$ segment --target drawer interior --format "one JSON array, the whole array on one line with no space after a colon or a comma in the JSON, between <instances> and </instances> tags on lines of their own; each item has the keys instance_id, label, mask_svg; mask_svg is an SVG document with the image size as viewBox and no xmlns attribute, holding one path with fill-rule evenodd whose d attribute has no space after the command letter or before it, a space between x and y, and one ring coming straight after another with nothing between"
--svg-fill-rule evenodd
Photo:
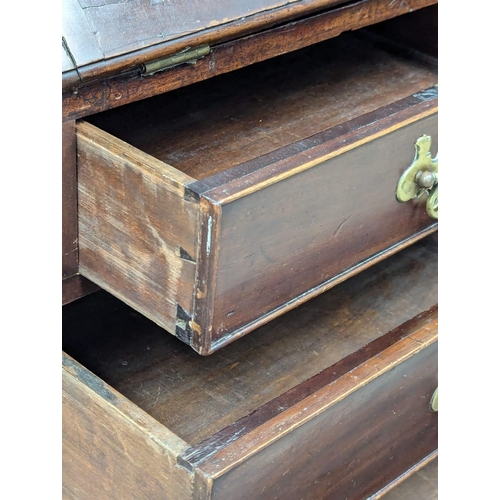
<instances>
[{"instance_id":1,"label":"drawer interior","mask_svg":"<svg viewBox=\"0 0 500 500\"><path fill-rule=\"evenodd\" d=\"M197 444L343 359L437 303L437 234L433 234L364 272L315 298L208 357L201 357L189 347L115 298L103 291L70 304L63 309L63 350L191 445Z\"/></svg>"},{"instance_id":2,"label":"drawer interior","mask_svg":"<svg viewBox=\"0 0 500 500\"><path fill-rule=\"evenodd\" d=\"M437 84L437 60L414 51L395 46L369 32L361 30L346 33L322 43L158 96L89 117L88 121L109 133L198 180L212 176L366 114Z\"/></svg>"}]
</instances>

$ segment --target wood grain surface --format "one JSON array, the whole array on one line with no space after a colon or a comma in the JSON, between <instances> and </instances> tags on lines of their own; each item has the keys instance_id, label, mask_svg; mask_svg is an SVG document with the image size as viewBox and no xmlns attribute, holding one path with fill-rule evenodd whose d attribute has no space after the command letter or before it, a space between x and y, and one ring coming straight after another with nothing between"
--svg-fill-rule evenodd
<instances>
[{"instance_id":1,"label":"wood grain surface","mask_svg":"<svg viewBox=\"0 0 500 500\"><path fill-rule=\"evenodd\" d=\"M65 351L190 444L196 444L253 412L259 407L298 385L393 329L408 319L431 307L437 300L437 238L434 234L312 300L210 356L204 358L120 301L102 291L67 306L63 309L63 347Z\"/></svg>"},{"instance_id":2,"label":"wood grain surface","mask_svg":"<svg viewBox=\"0 0 500 500\"><path fill-rule=\"evenodd\" d=\"M437 448L437 415L429 410L429 400L437 385L437 348L435 323L431 323L351 372L338 380L339 388L333 384L324 390L324 403L321 391L316 392L300 404L285 411L275 421L268 422L255 431L255 436L247 435L212 456L200 468L214 479L212 498L222 499L243 498L342 498L365 499Z\"/></svg>"},{"instance_id":3,"label":"wood grain surface","mask_svg":"<svg viewBox=\"0 0 500 500\"><path fill-rule=\"evenodd\" d=\"M434 500L438 500L438 457L434 459L421 468L410 475L380 498L384 500L413 500L417 499Z\"/></svg>"},{"instance_id":4,"label":"wood grain surface","mask_svg":"<svg viewBox=\"0 0 500 500\"><path fill-rule=\"evenodd\" d=\"M79 195L80 272L104 289L112 290L118 297L140 310L146 307L148 316L170 331L175 332L180 307L191 316L194 290L195 260L198 250L198 205L195 200L184 198L184 185L193 180L110 136L89 124L82 123L78 125Z\"/></svg>"},{"instance_id":5,"label":"wood grain surface","mask_svg":"<svg viewBox=\"0 0 500 500\"><path fill-rule=\"evenodd\" d=\"M405 52L381 49L372 36L345 34L325 43L280 58L282 62L264 63L138 104L106 112L81 125L80 180L81 273L184 340L202 354L208 354L381 258L384 252L392 253L436 228L420 203L399 204L393 195L397 180L414 158L414 140L425 132L433 137L434 152L437 148L437 92L423 90L437 81L435 61L421 60ZM151 183L171 181L177 186L163 200ZM170 250L173 264L163 265L162 237ZM156 220L155 234L151 236L150 215ZM124 157L133 175L121 170Z\"/></svg>"},{"instance_id":6,"label":"wood grain surface","mask_svg":"<svg viewBox=\"0 0 500 500\"><path fill-rule=\"evenodd\" d=\"M178 0L167 2L160 0L132 0L125 2L101 2L68 0L64 2L63 19L63 39L79 70L67 83L75 83L120 72L131 65L176 53L190 46L219 43L225 40L232 39L345 2L345 0L253 0L242 3L237 3L226 0L215 2L204 0L192 0L185 2Z\"/></svg>"},{"instance_id":7,"label":"wood grain surface","mask_svg":"<svg viewBox=\"0 0 500 500\"><path fill-rule=\"evenodd\" d=\"M437 116L432 116L401 129L298 174L238 199L222 208L217 272L214 289L213 339L233 338L239 328L249 331L248 324L257 319L321 285L323 292L331 280L348 269L379 253L432 226L434 222L419 203L399 204L394 197L395 183L414 158L413 142L423 134L430 134L437 143Z\"/></svg>"},{"instance_id":8,"label":"wood grain surface","mask_svg":"<svg viewBox=\"0 0 500 500\"><path fill-rule=\"evenodd\" d=\"M161 484L169 484L166 498L224 498L337 498L364 499L385 487L437 448L437 414L429 411L429 399L437 383L437 308L423 310L437 298L437 238L433 235L304 305L271 324L208 358L203 358L103 291L83 299L63 309L63 347L77 357L75 361L65 355L65 422L65 491L68 498L135 498L145 496L157 499ZM232 398L233 409L226 407Z\"/></svg>"},{"instance_id":9,"label":"wood grain surface","mask_svg":"<svg viewBox=\"0 0 500 500\"><path fill-rule=\"evenodd\" d=\"M78 272L78 229L77 206L77 178L76 155L76 143L75 122L71 121L62 124L62 279L68 278L74 275Z\"/></svg>"},{"instance_id":10,"label":"wood grain surface","mask_svg":"<svg viewBox=\"0 0 500 500\"><path fill-rule=\"evenodd\" d=\"M63 498L69 500L99 500L147 498L153 500L180 500L192 498L192 475L176 464L177 457L188 445L140 409L69 357L63 354L63 367L62 378L63 400L62 454L63 462Z\"/></svg>"},{"instance_id":11,"label":"wood grain surface","mask_svg":"<svg viewBox=\"0 0 500 500\"><path fill-rule=\"evenodd\" d=\"M232 41L213 46L209 54L193 64L184 64L145 78L141 76L141 69L137 66L114 77L87 82L78 86L78 90L70 89L63 93L63 119L74 119L106 110L176 89L320 42L336 36L343 32L357 29L392 18L401 19L401 15L411 12L410 19L415 19L416 11L434 3L434 0L412 0L404 2L394 2L390 0L361 0L356 2L336 7L328 11ZM422 29L422 25L416 20L411 21L413 37L422 32L429 38L428 29ZM427 27L427 16L423 15L418 18ZM65 64L70 65L67 54L63 51Z\"/></svg>"},{"instance_id":12,"label":"wood grain surface","mask_svg":"<svg viewBox=\"0 0 500 500\"><path fill-rule=\"evenodd\" d=\"M265 155L393 103L437 83L437 66L431 63L380 48L375 41L356 33L345 33L339 37L293 53L147 100L91 117L89 121L100 128L198 180L213 176L235 166Z\"/></svg>"}]
</instances>

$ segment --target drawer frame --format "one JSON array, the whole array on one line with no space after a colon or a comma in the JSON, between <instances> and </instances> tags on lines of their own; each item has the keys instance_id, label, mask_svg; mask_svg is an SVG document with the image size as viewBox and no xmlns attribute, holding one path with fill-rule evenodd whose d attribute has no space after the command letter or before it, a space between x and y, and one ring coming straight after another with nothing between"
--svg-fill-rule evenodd
<instances>
[{"instance_id":1,"label":"drawer frame","mask_svg":"<svg viewBox=\"0 0 500 500\"><path fill-rule=\"evenodd\" d=\"M436 305L306 381L197 445L191 446L70 357L63 353L63 477L64 491L67 498L135 498L138 491L146 498L197 499L230 499L235 490L244 498L255 498L257 483L262 498L282 494L287 498L301 497L301 488L313 488L315 498L322 498L340 490L353 499L367 498L390 485L408 470L435 454L437 449L437 414L430 411L429 400L437 384L437 307ZM289 463L307 476L306 484L284 470Z\"/></svg>"}]
</instances>

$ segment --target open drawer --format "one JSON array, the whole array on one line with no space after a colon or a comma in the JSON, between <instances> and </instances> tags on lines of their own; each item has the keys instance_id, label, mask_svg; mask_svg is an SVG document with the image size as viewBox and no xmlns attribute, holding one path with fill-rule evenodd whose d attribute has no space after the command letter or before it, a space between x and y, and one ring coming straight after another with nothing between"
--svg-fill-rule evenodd
<instances>
[{"instance_id":1,"label":"open drawer","mask_svg":"<svg viewBox=\"0 0 500 500\"><path fill-rule=\"evenodd\" d=\"M69 499L250 499L367 499L437 452L437 413L430 411L430 401L437 386L437 239L434 234L303 305L209 357L202 358L135 311L103 291L64 307L63 314L63 497Z\"/></svg>"},{"instance_id":2,"label":"open drawer","mask_svg":"<svg viewBox=\"0 0 500 500\"><path fill-rule=\"evenodd\" d=\"M80 273L104 288L203 354L208 354L435 230L438 224L425 211L425 197L404 204L396 201L395 190L400 177L415 158L415 140L425 134L432 138L432 155L437 153L437 64L433 59L389 45L376 36L356 32L181 89L88 118L77 125Z\"/></svg>"}]
</instances>

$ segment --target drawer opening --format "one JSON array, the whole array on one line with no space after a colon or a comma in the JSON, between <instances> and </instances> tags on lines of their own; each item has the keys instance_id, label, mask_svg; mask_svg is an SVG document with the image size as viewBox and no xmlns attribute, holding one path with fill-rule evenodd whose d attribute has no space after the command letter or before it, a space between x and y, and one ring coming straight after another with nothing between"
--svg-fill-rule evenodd
<instances>
[{"instance_id":1,"label":"drawer opening","mask_svg":"<svg viewBox=\"0 0 500 500\"><path fill-rule=\"evenodd\" d=\"M303 383L352 354L437 303L437 235L434 234L270 323L209 357L204 358L120 301L103 291L70 304L63 309L63 350L81 364L189 444L194 445L214 435L275 399L280 412L295 399L308 396L312 386ZM360 364L362 357L354 358L352 368ZM282 395L299 386L297 394Z\"/></svg>"},{"instance_id":2,"label":"drawer opening","mask_svg":"<svg viewBox=\"0 0 500 500\"><path fill-rule=\"evenodd\" d=\"M396 50L378 37L370 36L371 31L346 32L328 41L158 96L89 117L87 121L144 152L197 180L206 179L293 144L301 148L301 141L424 90L437 84L437 61L429 57L418 57L416 52Z\"/></svg>"}]
</instances>

